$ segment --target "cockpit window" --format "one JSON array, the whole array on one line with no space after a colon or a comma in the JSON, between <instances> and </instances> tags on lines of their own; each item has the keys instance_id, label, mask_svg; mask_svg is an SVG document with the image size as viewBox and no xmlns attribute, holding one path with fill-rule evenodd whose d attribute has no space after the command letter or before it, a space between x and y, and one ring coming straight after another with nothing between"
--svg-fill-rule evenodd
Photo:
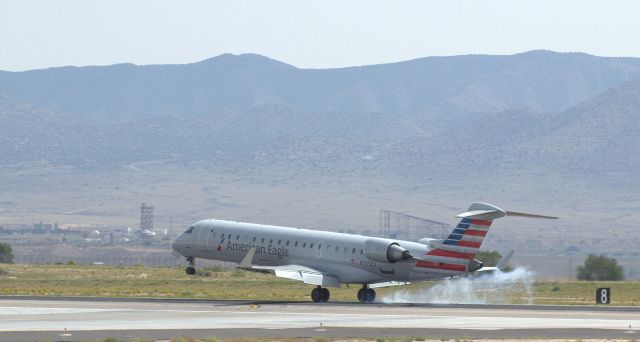
<instances>
[{"instance_id":1,"label":"cockpit window","mask_svg":"<svg viewBox=\"0 0 640 342\"><path fill-rule=\"evenodd\" d=\"M189 229L184 232L184 233L189 234L191 234L194 229L194 226L191 226Z\"/></svg>"}]
</instances>

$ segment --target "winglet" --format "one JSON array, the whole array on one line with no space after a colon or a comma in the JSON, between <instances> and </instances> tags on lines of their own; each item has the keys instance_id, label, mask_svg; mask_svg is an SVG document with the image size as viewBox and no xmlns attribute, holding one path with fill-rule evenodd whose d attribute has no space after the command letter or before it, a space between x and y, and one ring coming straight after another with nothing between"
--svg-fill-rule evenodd
<instances>
[{"instance_id":1,"label":"winglet","mask_svg":"<svg viewBox=\"0 0 640 342\"><path fill-rule=\"evenodd\" d=\"M252 268L252 263L253 259L256 249L256 247L252 247L247 253L244 258L240 262L238 267L242 269L248 269Z\"/></svg>"},{"instance_id":2,"label":"winglet","mask_svg":"<svg viewBox=\"0 0 640 342\"><path fill-rule=\"evenodd\" d=\"M513 250L511 250L508 254L502 257L496 266L497 269L502 270L506 267L509 261L513 255L515 251Z\"/></svg>"}]
</instances>

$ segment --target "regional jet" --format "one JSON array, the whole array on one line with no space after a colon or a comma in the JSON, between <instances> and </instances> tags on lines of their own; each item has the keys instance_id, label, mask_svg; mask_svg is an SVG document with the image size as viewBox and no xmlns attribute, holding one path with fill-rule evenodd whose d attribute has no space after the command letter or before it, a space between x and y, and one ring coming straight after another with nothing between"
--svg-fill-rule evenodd
<instances>
[{"instance_id":1,"label":"regional jet","mask_svg":"<svg viewBox=\"0 0 640 342\"><path fill-rule=\"evenodd\" d=\"M208 259L238 263L241 269L271 273L278 277L292 279L316 286L311 292L313 302L327 302L331 296L328 287L338 287L342 284L358 284L362 286L357 293L358 300L363 303L375 301L376 295L374 288L404 284L411 282L452 277L485 271L494 271L496 267L485 267L475 257L494 219L509 216L552 219L556 217L506 211L492 205L483 203L473 203L466 212L456 216L462 219L446 239L423 238L415 242L377 237L304 229L209 219L196 222L172 241L171 246L173 250L185 257L189 265L185 270L188 275L196 274L195 265L196 258Z\"/></svg>"}]
</instances>

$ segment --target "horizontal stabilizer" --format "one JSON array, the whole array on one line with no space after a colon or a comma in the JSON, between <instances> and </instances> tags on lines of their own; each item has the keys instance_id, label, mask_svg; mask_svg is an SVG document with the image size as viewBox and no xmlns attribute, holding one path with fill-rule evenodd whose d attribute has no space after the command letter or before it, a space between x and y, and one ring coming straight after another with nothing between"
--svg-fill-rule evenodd
<instances>
[{"instance_id":1,"label":"horizontal stabilizer","mask_svg":"<svg viewBox=\"0 0 640 342\"><path fill-rule=\"evenodd\" d=\"M470 211L456 215L456 217L463 218L471 218L469 219L480 218L485 219L489 218L493 219L495 218L504 217L505 213L501 211L497 210L472 210L474 211Z\"/></svg>"},{"instance_id":2,"label":"horizontal stabilizer","mask_svg":"<svg viewBox=\"0 0 640 342\"><path fill-rule=\"evenodd\" d=\"M506 211L495 206L489 204L483 203L474 203L469 207L468 211L457 215L457 217L465 219L489 220L493 220L499 218L507 216L511 216L532 218L549 219L558 219L558 217L525 213L512 211Z\"/></svg>"},{"instance_id":3,"label":"horizontal stabilizer","mask_svg":"<svg viewBox=\"0 0 640 342\"><path fill-rule=\"evenodd\" d=\"M506 214L508 216L515 216L531 218L551 219L559 219L558 217L552 216L541 215L524 213L519 212L507 211Z\"/></svg>"}]
</instances>

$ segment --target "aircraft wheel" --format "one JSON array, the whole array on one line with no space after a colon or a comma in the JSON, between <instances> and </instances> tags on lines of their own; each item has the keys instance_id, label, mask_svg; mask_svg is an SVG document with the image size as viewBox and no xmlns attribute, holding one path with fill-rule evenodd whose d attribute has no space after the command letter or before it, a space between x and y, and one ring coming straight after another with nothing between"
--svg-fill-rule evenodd
<instances>
[{"instance_id":1,"label":"aircraft wheel","mask_svg":"<svg viewBox=\"0 0 640 342\"><path fill-rule=\"evenodd\" d=\"M311 292L311 297L314 302L320 302L322 297L321 288L314 288Z\"/></svg>"},{"instance_id":2,"label":"aircraft wheel","mask_svg":"<svg viewBox=\"0 0 640 342\"><path fill-rule=\"evenodd\" d=\"M330 293L328 289L324 288L320 288L322 289L319 289L321 296L320 301L322 302L326 302L328 301L330 297Z\"/></svg>"},{"instance_id":3,"label":"aircraft wheel","mask_svg":"<svg viewBox=\"0 0 640 342\"><path fill-rule=\"evenodd\" d=\"M196 269L194 267L190 266L188 266L185 270L186 274L189 275L194 275L196 273Z\"/></svg>"},{"instance_id":4,"label":"aircraft wheel","mask_svg":"<svg viewBox=\"0 0 640 342\"><path fill-rule=\"evenodd\" d=\"M362 288L358 290L357 295L359 302L363 303L367 302L367 288Z\"/></svg>"},{"instance_id":5,"label":"aircraft wheel","mask_svg":"<svg viewBox=\"0 0 640 342\"><path fill-rule=\"evenodd\" d=\"M366 296L367 302L371 303L375 301L376 297L376 292L374 289L368 288L370 289L366 289Z\"/></svg>"}]
</instances>

